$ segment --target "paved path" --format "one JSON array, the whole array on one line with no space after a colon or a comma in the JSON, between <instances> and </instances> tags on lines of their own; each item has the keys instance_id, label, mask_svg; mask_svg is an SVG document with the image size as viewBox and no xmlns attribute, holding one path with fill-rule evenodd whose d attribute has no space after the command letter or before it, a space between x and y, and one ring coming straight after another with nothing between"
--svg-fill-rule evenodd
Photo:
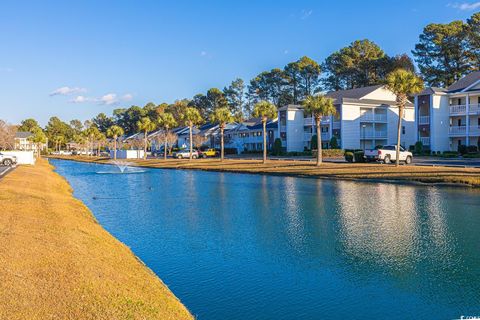
<instances>
[{"instance_id":1,"label":"paved path","mask_svg":"<svg viewBox=\"0 0 480 320\"><path fill-rule=\"evenodd\" d=\"M12 170L12 167L4 166L0 165L0 178L1 178L10 170Z\"/></svg>"}]
</instances>

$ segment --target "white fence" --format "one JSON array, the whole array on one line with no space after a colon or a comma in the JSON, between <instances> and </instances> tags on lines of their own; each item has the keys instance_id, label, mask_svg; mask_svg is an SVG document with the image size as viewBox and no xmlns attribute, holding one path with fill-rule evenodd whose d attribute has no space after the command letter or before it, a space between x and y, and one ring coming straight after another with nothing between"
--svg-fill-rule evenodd
<instances>
[{"instance_id":1,"label":"white fence","mask_svg":"<svg viewBox=\"0 0 480 320\"><path fill-rule=\"evenodd\" d=\"M144 151L142 150L117 150L117 155L116 153L117 159L142 159L144 156ZM114 159L114 150L111 150L110 153L110 158Z\"/></svg>"}]
</instances>

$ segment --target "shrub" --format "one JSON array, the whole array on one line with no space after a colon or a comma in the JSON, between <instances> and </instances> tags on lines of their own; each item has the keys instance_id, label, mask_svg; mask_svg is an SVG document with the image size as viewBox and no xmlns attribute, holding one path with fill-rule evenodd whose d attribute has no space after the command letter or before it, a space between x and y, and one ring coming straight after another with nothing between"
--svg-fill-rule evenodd
<instances>
[{"instance_id":1,"label":"shrub","mask_svg":"<svg viewBox=\"0 0 480 320\"><path fill-rule=\"evenodd\" d=\"M414 152L415 150L415 145L410 145L408 149L410 152Z\"/></svg>"},{"instance_id":2,"label":"shrub","mask_svg":"<svg viewBox=\"0 0 480 320\"><path fill-rule=\"evenodd\" d=\"M344 155L344 151L341 149L323 149L322 152L323 157L336 157L340 158Z\"/></svg>"},{"instance_id":3,"label":"shrub","mask_svg":"<svg viewBox=\"0 0 480 320\"><path fill-rule=\"evenodd\" d=\"M362 151L356 151L354 154L355 163L356 162L365 162L364 152Z\"/></svg>"},{"instance_id":4,"label":"shrub","mask_svg":"<svg viewBox=\"0 0 480 320\"><path fill-rule=\"evenodd\" d=\"M467 146L465 145L459 145L458 148L458 153L460 153L462 155L466 154L468 150L467 151Z\"/></svg>"},{"instance_id":5,"label":"shrub","mask_svg":"<svg viewBox=\"0 0 480 320\"><path fill-rule=\"evenodd\" d=\"M273 145L272 150L272 154L276 156L277 156L281 155L282 151L282 143L280 138L276 138Z\"/></svg>"},{"instance_id":6,"label":"shrub","mask_svg":"<svg viewBox=\"0 0 480 320\"><path fill-rule=\"evenodd\" d=\"M478 147L474 145L469 145L467 148L467 153L472 153L474 154L478 152Z\"/></svg>"},{"instance_id":7,"label":"shrub","mask_svg":"<svg viewBox=\"0 0 480 320\"><path fill-rule=\"evenodd\" d=\"M345 160L348 162L352 163L354 159L354 153L352 152L345 152L344 157L345 155Z\"/></svg>"},{"instance_id":8,"label":"shrub","mask_svg":"<svg viewBox=\"0 0 480 320\"><path fill-rule=\"evenodd\" d=\"M337 138L334 136L333 136L330 141L330 149L337 149L339 148Z\"/></svg>"},{"instance_id":9,"label":"shrub","mask_svg":"<svg viewBox=\"0 0 480 320\"><path fill-rule=\"evenodd\" d=\"M418 141L415 143L414 152L418 154L422 154L423 152L423 143L420 141Z\"/></svg>"},{"instance_id":10,"label":"shrub","mask_svg":"<svg viewBox=\"0 0 480 320\"><path fill-rule=\"evenodd\" d=\"M462 157L467 158L480 158L480 153L468 153L470 154L466 154Z\"/></svg>"},{"instance_id":11,"label":"shrub","mask_svg":"<svg viewBox=\"0 0 480 320\"><path fill-rule=\"evenodd\" d=\"M317 143L317 135L312 135L311 142L311 150L316 150L318 148Z\"/></svg>"}]
</instances>

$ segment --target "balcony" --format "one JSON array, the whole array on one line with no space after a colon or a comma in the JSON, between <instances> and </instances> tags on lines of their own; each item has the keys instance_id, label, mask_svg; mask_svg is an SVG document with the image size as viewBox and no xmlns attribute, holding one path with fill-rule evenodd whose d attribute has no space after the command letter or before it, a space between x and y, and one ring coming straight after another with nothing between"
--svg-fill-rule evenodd
<instances>
[{"instance_id":1,"label":"balcony","mask_svg":"<svg viewBox=\"0 0 480 320\"><path fill-rule=\"evenodd\" d=\"M329 132L323 132L322 131L321 136L322 141L329 141L331 137ZM315 133L304 133L304 141L308 142L311 141L312 137L313 136L317 134Z\"/></svg>"},{"instance_id":2,"label":"balcony","mask_svg":"<svg viewBox=\"0 0 480 320\"><path fill-rule=\"evenodd\" d=\"M480 115L480 104L470 104L469 107L469 114L472 115Z\"/></svg>"},{"instance_id":3,"label":"balcony","mask_svg":"<svg viewBox=\"0 0 480 320\"><path fill-rule=\"evenodd\" d=\"M449 135L452 136L465 136L466 134L466 126L452 126L450 127L449 128Z\"/></svg>"},{"instance_id":4,"label":"balcony","mask_svg":"<svg viewBox=\"0 0 480 320\"><path fill-rule=\"evenodd\" d=\"M430 116L419 116L419 124L422 125L426 125L430 124Z\"/></svg>"},{"instance_id":5,"label":"balcony","mask_svg":"<svg viewBox=\"0 0 480 320\"><path fill-rule=\"evenodd\" d=\"M315 119L312 117L307 117L305 118L304 119L304 126L314 126L315 124ZM326 116L321 118L321 124L329 124L330 122L330 117Z\"/></svg>"},{"instance_id":6,"label":"balcony","mask_svg":"<svg viewBox=\"0 0 480 320\"><path fill-rule=\"evenodd\" d=\"M340 129L341 125L341 124L340 120L335 121L334 119L332 127L334 129Z\"/></svg>"},{"instance_id":7,"label":"balcony","mask_svg":"<svg viewBox=\"0 0 480 320\"><path fill-rule=\"evenodd\" d=\"M419 139L423 146L430 146L430 137L420 137Z\"/></svg>"},{"instance_id":8,"label":"balcony","mask_svg":"<svg viewBox=\"0 0 480 320\"><path fill-rule=\"evenodd\" d=\"M360 120L362 122L386 122L387 120L387 115L385 114L379 114L367 113L363 113L365 114L361 115Z\"/></svg>"},{"instance_id":9,"label":"balcony","mask_svg":"<svg viewBox=\"0 0 480 320\"><path fill-rule=\"evenodd\" d=\"M361 138L362 140L371 139L387 139L387 131L378 131L368 130L364 132L361 132Z\"/></svg>"},{"instance_id":10,"label":"balcony","mask_svg":"<svg viewBox=\"0 0 480 320\"><path fill-rule=\"evenodd\" d=\"M465 115L466 113L466 105L452 105L448 108L450 108L450 115Z\"/></svg>"},{"instance_id":11,"label":"balcony","mask_svg":"<svg viewBox=\"0 0 480 320\"><path fill-rule=\"evenodd\" d=\"M286 132L286 125L280 125L280 132Z\"/></svg>"},{"instance_id":12,"label":"balcony","mask_svg":"<svg viewBox=\"0 0 480 320\"><path fill-rule=\"evenodd\" d=\"M480 126L478 125L476 126L470 126L469 129L469 136L480 136Z\"/></svg>"}]
</instances>

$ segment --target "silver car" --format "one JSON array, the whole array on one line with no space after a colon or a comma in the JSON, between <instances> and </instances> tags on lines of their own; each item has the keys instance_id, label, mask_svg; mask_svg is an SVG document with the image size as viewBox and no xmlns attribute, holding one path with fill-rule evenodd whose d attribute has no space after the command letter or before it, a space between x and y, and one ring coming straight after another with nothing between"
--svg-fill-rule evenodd
<instances>
[{"instance_id":1,"label":"silver car","mask_svg":"<svg viewBox=\"0 0 480 320\"><path fill-rule=\"evenodd\" d=\"M189 158L190 158L190 150L186 149L183 149L173 153L173 157L178 159ZM192 149L192 157L193 159L197 159L199 156L198 151L194 149L193 151Z\"/></svg>"}]
</instances>

